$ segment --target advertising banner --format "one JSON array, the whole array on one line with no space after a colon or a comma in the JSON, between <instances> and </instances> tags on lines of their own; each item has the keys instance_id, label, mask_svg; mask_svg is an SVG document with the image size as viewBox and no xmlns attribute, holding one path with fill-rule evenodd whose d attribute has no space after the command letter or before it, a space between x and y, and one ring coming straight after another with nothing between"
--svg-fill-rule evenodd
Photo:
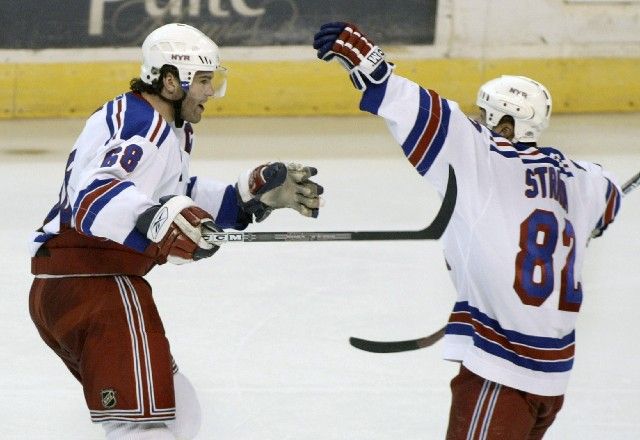
<instances>
[{"instance_id":1,"label":"advertising banner","mask_svg":"<svg viewBox=\"0 0 640 440\"><path fill-rule=\"evenodd\" d=\"M221 46L309 45L320 24L333 21L350 21L362 26L369 36L387 44L411 44L426 45L433 44L435 29L437 0L165 0L76 0L54 1L32 0L5 0L0 3L0 49L84 48L89 47L138 47L149 32L162 24L177 22L190 24L202 30Z\"/></svg>"}]
</instances>

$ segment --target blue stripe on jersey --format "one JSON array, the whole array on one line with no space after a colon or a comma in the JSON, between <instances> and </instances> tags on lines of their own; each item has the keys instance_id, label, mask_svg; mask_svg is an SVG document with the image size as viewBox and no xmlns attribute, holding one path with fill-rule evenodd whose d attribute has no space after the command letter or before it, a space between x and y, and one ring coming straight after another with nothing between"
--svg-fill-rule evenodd
<instances>
[{"instance_id":1,"label":"blue stripe on jersey","mask_svg":"<svg viewBox=\"0 0 640 440\"><path fill-rule=\"evenodd\" d=\"M191 177L188 184L187 185L186 194L188 197L193 198L192 195L193 189L197 180L197 177L195 176L193 177Z\"/></svg>"},{"instance_id":2,"label":"blue stripe on jersey","mask_svg":"<svg viewBox=\"0 0 640 440\"><path fill-rule=\"evenodd\" d=\"M595 229L605 230L608 225L612 223L618 212L620 208L621 197L620 193L613 183L607 178L607 189L605 197L606 202L605 209L603 214L598 221Z\"/></svg>"},{"instance_id":3,"label":"blue stripe on jersey","mask_svg":"<svg viewBox=\"0 0 640 440\"><path fill-rule=\"evenodd\" d=\"M233 185L228 185L225 190L219 211L215 221L216 225L224 229L229 228L240 230L246 228L247 224L239 223L238 214L239 214L238 197L237 191Z\"/></svg>"},{"instance_id":4,"label":"blue stripe on jersey","mask_svg":"<svg viewBox=\"0 0 640 440\"><path fill-rule=\"evenodd\" d=\"M586 169L576 162L575 161L571 161L574 166L579 169L586 172Z\"/></svg>"},{"instance_id":5,"label":"blue stripe on jersey","mask_svg":"<svg viewBox=\"0 0 640 440\"><path fill-rule=\"evenodd\" d=\"M44 243L50 239L51 238L56 236L58 234L50 233L43 233L34 238L34 242L43 243Z\"/></svg>"},{"instance_id":6,"label":"blue stripe on jersey","mask_svg":"<svg viewBox=\"0 0 640 440\"><path fill-rule=\"evenodd\" d=\"M93 201L88 207L91 210L85 214L81 224L76 224L76 229L81 232L87 235L93 235L91 232L91 227L97 215L104 207L110 201L117 195L125 189L134 184L131 182L120 182ZM80 192L74 204L73 211L73 215L77 217L77 212L79 207L87 196L92 196L93 191L107 185L117 179L106 179L98 180L93 181L90 185Z\"/></svg>"},{"instance_id":7,"label":"blue stripe on jersey","mask_svg":"<svg viewBox=\"0 0 640 440\"><path fill-rule=\"evenodd\" d=\"M541 153L541 157L533 158L526 158L530 153L526 152L532 148L530 145L519 143L512 144L511 147L514 149L504 150L499 149L492 137L492 141L490 145L490 151L497 153L506 158L519 158L523 164L531 164L546 163L555 167L559 173L571 177L574 175L568 170L567 163L568 161L563 154L563 153L556 149L551 147L535 147Z\"/></svg>"},{"instance_id":8,"label":"blue stripe on jersey","mask_svg":"<svg viewBox=\"0 0 640 440\"><path fill-rule=\"evenodd\" d=\"M47 224L48 223L56 217L60 211L59 208L60 205L58 201L49 212L45 218L43 222L43 224Z\"/></svg>"},{"instance_id":9,"label":"blue stripe on jersey","mask_svg":"<svg viewBox=\"0 0 640 440\"><path fill-rule=\"evenodd\" d=\"M79 206L83 199L87 194L100 187L105 185L114 180L115 179L96 179L84 189L79 192L73 207L73 215L75 215Z\"/></svg>"},{"instance_id":10,"label":"blue stripe on jersey","mask_svg":"<svg viewBox=\"0 0 640 440\"><path fill-rule=\"evenodd\" d=\"M426 174L440 152L446 139L448 132L448 126L451 112L446 99L441 99L441 119L439 128L425 157L416 167L417 171L422 175Z\"/></svg>"},{"instance_id":11,"label":"blue stripe on jersey","mask_svg":"<svg viewBox=\"0 0 640 440\"><path fill-rule=\"evenodd\" d=\"M544 349L558 349L563 348L575 342L575 332L573 331L562 338L554 338L528 335L515 331L503 329L498 321L489 317L477 308L469 305L467 301L462 301L455 304L453 312L470 312L472 318L478 321L482 324L505 336L511 342L530 346L535 348Z\"/></svg>"},{"instance_id":12,"label":"blue stripe on jersey","mask_svg":"<svg viewBox=\"0 0 640 440\"><path fill-rule=\"evenodd\" d=\"M448 323L446 326L446 334L451 334L469 336L474 336L474 331L472 324L454 323Z\"/></svg>"},{"instance_id":13,"label":"blue stripe on jersey","mask_svg":"<svg viewBox=\"0 0 640 440\"><path fill-rule=\"evenodd\" d=\"M448 131L448 127L451 111L446 99L442 99L434 92L429 93L421 87L419 90L419 110L413 127L402 146L405 156L410 157L416 148L417 144L422 143L427 143L426 153L422 159L414 165L420 175L425 175L441 150L446 138ZM437 99L438 101L434 106L433 99ZM425 132L429 129L429 133Z\"/></svg>"},{"instance_id":14,"label":"blue stripe on jersey","mask_svg":"<svg viewBox=\"0 0 640 440\"><path fill-rule=\"evenodd\" d=\"M360 110L366 111L371 113L377 115L380 106L383 100L386 91L388 80L383 83L378 85L374 84L369 85L363 94L360 103Z\"/></svg>"},{"instance_id":15,"label":"blue stripe on jersey","mask_svg":"<svg viewBox=\"0 0 640 440\"><path fill-rule=\"evenodd\" d=\"M409 155L419 140L424 130L429 118L431 108L430 104L431 98L421 86L419 92L419 108L414 125L402 146L405 156Z\"/></svg>"},{"instance_id":16,"label":"blue stripe on jersey","mask_svg":"<svg viewBox=\"0 0 640 440\"><path fill-rule=\"evenodd\" d=\"M70 225L72 216L72 211L71 206L67 203L64 208L60 211L60 224L63 225Z\"/></svg>"},{"instance_id":17,"label":"blue stripe on jersey","mask_svg":"<svg viewBox=\"0 0 640 440\"><path fill-rule=\"evenodd\" d=\"M476 331L473 324L467 324L459 322L450 322L445 330L447 334L459 335L472 337L475 346L486 352L506 360L514 364L534 371L551 372L563 372L571 370L574 358L554 360L539 360L518 354L498 342L484 337ZM469 305L466 301L455 303L453 313L465 312L470 314L472 320L500 335L507 339L508 343L521 345L540 350L560 350L575 344L575 330L561 338L555 338L529 335L511 330L505 330L498 321L489 317L478 309Z\"/></svg>"},{"instance_id":18,"label":"blue stripe on jersey","mask_svg":"<svg viewBox=\"0 0 640 440\"><path fill-rule=\"evenodd\" d=\"M112 120L113 112L114 101L110 101L107 103L106 114L106 121L109 129L110 137L111 138L112 138L115 132Z\"/></svg>"},{"instance_id":19,"label":"blue stripe on jersey","mask_svg":"<svg viewBox=\"0 0 640 440\"><path fill-rule=\"evenodd\" d=\"M115 197L127 188L134 185L132 182L120 182L104 194L99 197L92 203L90 215L86 215L82 222L82 225L75 225L80 231L88 235L93 235L91 232L91 227L95 219L101 210Z\"/></svg>"},{"instance_id":20,"label":"blue stripe on jersey","mask_svg":"<svg viewBox=\"0 0 640 440\"><path fill-rule=\"evenodd\" d=\"M139 252L144 252L147 247L151 242L146 236L136 229L134 229L126 238L123 244Z\"/></svg>"},{"instance_id":21,"label":"blue stripe on jersey","mask_svg":"<svg viewBox=\"0 0 640 440\"><path fill-rule=\"evenodd\" d=\"M473 334L474 345L482 350L511 362L516 365L530 370L548 373L561 372L566 372L571 370L573 365L573 358L561 361L538 361L533 359L520 356L513 352L506 349L500 345L491 341L486 340L477 334Z\"/></svg>"},{"instance_id":22,"label":"blue stripe on jersey","mask_svg":"<svg viewBox=\"0 0 640 440\"><path fill-rule=\"evenodd\" d=\"M167 137L170 132L171 128L172 127L168 124L165 124L165 127L160 137L157 142L157 147L159 148Z\"/></svg>"},{"instance_id":23,"label":"blue stripe on jersey","mask_svg":"<svg viewBox=\"0 0 640 440\"><path fill-rule=\"evenodd\" d=\"M152 123L154 119L154 109L149 103L142 98L130 92L125 95L127 103L120 138L123 139L129 139L137 134L138 136L145 137L150 129Z\"/></svg>"}]
</instances>

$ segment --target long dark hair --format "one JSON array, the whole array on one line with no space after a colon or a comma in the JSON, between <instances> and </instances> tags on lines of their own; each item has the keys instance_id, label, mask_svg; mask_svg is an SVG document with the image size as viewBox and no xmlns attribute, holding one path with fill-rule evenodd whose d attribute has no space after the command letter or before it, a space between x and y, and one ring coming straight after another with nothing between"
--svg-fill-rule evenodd
<instances>
[{"instance_id":1,"label":"long dark hair","mask_svg":"<svg viewBox=\"0 0 640 440\"><path fill-rule=\"evenodd\" d=\"M173 75L180 81L178 69L174 65L165 64L160 68L159 73L160 75L157 79L153 80L151 84L144 82L141 78L137 77L130 80L130 90L134 92L140 93L144 92L150 94L160 95L162 88L162 81L165 76L169 73Z\"/></svg>"}]
</instances>

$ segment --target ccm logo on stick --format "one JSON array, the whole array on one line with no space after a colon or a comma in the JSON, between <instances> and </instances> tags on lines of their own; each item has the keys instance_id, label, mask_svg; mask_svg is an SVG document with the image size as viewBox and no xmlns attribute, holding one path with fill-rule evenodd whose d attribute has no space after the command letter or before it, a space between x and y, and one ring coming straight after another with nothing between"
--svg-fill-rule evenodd
<instances>
[{"instance_id":1,"label":"ccm logo on stick","mask_svg":"<svg viewBox=\"0 0 640 440\"><path fill-rule=\"evenodd\" d=\"M204 237L206 241L215 243L216 242L239 241L243 241L243 233L221 233L217 234L208 234Z\"/></svg>"}]
</instances>

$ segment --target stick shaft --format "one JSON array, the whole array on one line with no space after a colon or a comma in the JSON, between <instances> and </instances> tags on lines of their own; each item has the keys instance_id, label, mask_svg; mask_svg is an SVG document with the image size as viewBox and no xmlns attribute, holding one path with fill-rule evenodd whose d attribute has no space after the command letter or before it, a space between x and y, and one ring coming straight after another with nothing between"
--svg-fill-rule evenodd
<instances>
[{"instance_id":1,"label":"stick shaft","mask_svg":"<svg viewBox=\"0 0 640 440\"><path fill-rule=\"evenodd\" d=\"M457 197L457 182L453 168L449 165L449 174L447 186L441 206L433 221L425 229L417 230L341 231L313 232L225 232L218 233L212 232L203 234L203 238L209 243L216 244L231 242L299 242L322 241L397 240L417 240L428 239L435 240L440 238L444 232L454 211Z\"/></svg>"}]
</instances>

